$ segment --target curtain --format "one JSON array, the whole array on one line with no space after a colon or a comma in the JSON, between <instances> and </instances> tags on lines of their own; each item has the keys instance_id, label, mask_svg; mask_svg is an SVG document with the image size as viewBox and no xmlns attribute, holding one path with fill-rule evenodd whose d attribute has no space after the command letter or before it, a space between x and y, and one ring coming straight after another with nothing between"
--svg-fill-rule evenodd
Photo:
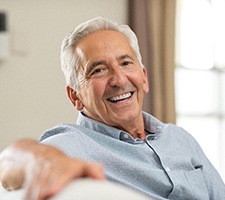
<instances>
[{"instance_id":1,"label":"curtain","mask_svg":"<svg viewBox=\"0 0 225 200\"><path fill-rule=\"evenodd\" d=\"M175 62L174 60L175 54L175 0L128 0L129 10L128 22L133 31L135 32L138 38L143 61L148 73L150 92L145 96L143 110L151 114L165 122L175 123L176 119L175 108L174 76Z\"/></svg>"}]
</instances>

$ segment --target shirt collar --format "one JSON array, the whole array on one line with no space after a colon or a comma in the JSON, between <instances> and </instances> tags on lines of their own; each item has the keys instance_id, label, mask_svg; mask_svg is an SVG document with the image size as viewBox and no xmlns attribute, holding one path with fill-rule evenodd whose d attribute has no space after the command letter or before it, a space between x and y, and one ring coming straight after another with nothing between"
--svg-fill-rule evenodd
<instances>
[{"instance_id":1,"label":"shirt collar","mask_svg":"<svg viewBox=\"0 0 225 200\"><path fill-rule=\"evenodd\" d=\"M161 131L164 125L164 123L163 123L159 120L153 116L145 112L142 112L144 121L145 128L146 132L148 132L150 134L159 134Z\"/></svg>"},{"instance_id":2,"label":"shirt collar","mask_svg":"<svg viewBox=\"0 0 225 200\"><path fill-rule=\"evenodd\" d=\"M116 139L120 139L120 136L121 130L118 129L107 125L103 123L97 121L85 116L82 112L79 112L79 114L77 120L77 124L92 130L102 133L102 134L110 136Z\"/></svg>"},{"instance_id":3,"label":"shirt collar","mask_svg":"<svg viewBox=\"0 0 225 200\"><path fill-rule=\"evenodd\" d=\"M144 142L139 139L135 139L128 133L122 130L118 129L114 127L109 126L103 123L97 121L85 116L83 113L79 112L79 114L77 120L77 124L90 129L96 131L105 135L107 135L116 139L131 143L137 143ZM151 115L145 112L142 112L144 121L146 134L153 137L158 136L162 129L164 124L160 121Z\"/></svg>"}]
</instances>

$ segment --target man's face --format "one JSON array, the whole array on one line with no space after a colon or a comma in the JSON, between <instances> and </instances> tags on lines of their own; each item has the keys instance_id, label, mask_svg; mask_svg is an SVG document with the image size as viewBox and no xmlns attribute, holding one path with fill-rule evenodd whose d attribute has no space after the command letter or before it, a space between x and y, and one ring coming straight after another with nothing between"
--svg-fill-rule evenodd
<instances>
[{"instance_id":1,"label":"man's face","mask_svg":"<svg viewBox=\"0 0 225 200\"><path fill-rule=\"evenodd\" d=\"M127 38L117 31L104 30L93 33L81 40L81 41L76 48L82 50L85 62L82 64L83 68L79 73L81 79L79 83L79 88L76 92L83 105L83 111L88 117L115 127L121 128L142 118L142 105L144 93L148 92L148 83L145 69L141 67L132 48L129 43Z\"/></svg>"}]
</instances>

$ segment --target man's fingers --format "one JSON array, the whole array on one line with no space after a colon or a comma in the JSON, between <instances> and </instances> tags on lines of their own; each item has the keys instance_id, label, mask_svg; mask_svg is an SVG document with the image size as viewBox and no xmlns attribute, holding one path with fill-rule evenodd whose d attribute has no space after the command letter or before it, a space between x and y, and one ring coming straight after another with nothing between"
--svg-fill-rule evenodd
<instances>
[{"instance_id":1,"label":"man's fingers","mask_svg":"<svg viewBox=\"0 0 225 200\"><path fill-rule=\"evenodd\" d=\"M36 169L32 169L32 175L26 177L33 177L26 181L26 195L25 199L39 200L44 200L59 193L71 180L82 177L91 177L97 179L104 179L104 175L103 168L100 164L94 164L67 157L57 157L53 160L42 160L38 165L34 165Z\"/></svg>"},{"instance_id":2,"label":"man's fingers","mask_svg":"<svg viewBox=\"0 0 225 200\"><path fill-rule=\"evenodd\" d=\"M51 169L51 162L50 162L46 160L45 161L41 160L43 161L37 161L35 166L31 166L28 170L27 168L26 180L24 184L25 191L25 195L24 199L26 200L30 200L30 199L34 200L45 199L46 195L56 180L56 172L52 177ZM52 180L55 179L54 181Z\"/></svg>"},{"instance_id":3,"label":"man's fingers","mask_svg":"<svg viewBox=\"0 0 225 200\"><path fill-rule=\"evenodd\" d=\"M0 181L2 182L2 186L6 189L9 190L13 190L17 189L21 187L23 183L25 174L20 162L18 162L14 159L8 156L9 151L3 151L0 155Z\"/></svg>"},{"instance_id":4,"label":"man's fingers","mask_svg":"<svg viewBox=\"0 0 225 200\"><path fill-rule=\"evenodd\" d=\"M11 169L6 171L2 173L1 179L2 185L5 189L9 190L13 190L21 188L21 187L23 183L24 178L24 174L22 170L21 169L17 170L19 169L14 169L14 171L11 167Z\"/></svg>"},{"instance_id":5,"label":"man's fingers","mask_svg":"<svg viewBox=\"0 0 225 200\"><path fill-rule=\"evenodd\" d=\"M68 160L63 162L65 163L62 165L58 165L60 166L61 169L58 172L60 172L60 174L58 173L57 180L51 185L52 187L53 188L49 189L47 196L53 196L63 189L62 188L72 180L78 178L85 177L89 177L97 179L105 179L103 167L99 164L95 164L78 160L76 159L68 158ZM51 177L56 177L54 173L54 176L52 173ZM65 167L61 168L63 165L64 166Z\"/></svg>"},{"instance_id":6,"label":"man's fingers","mask_svg":"<svg viewBox=\"0 0 225 200\"><path fill-rule=\"evenodd\" d=\"M84 171L84 176L93 177L91 178L98 179L105 179L105 176L103 166L97 163L86 163L86 165Z\"/></svg>"}]
</instances>

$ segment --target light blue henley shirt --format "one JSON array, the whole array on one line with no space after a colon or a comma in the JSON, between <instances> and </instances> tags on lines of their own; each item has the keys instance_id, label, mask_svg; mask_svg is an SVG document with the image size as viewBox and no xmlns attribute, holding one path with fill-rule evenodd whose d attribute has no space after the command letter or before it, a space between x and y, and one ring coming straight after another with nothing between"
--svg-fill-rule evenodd
<instances>
[{"instance_id":1,"label":"light blue henley shirt","mask_svg":"<svg viewBox=\"0 0 225 200\"><path fill-rule=\"evenodd\" d=\"M225 186L221 178L218 173L206 157L198 144L193 137L181 128L171 124L165 124L148 114L143 112L144 121L146 133L146 140L134 139L129 133L96 121L89 118L80 113L76 125L68 124L61 124L46 131L40 138L41 143L54 146L62 150L69 156L84 160L98 162L104 165L106 176L109 180L121 183L144 193L157 200L173 199L178 200L225 200Z\"/></svg>"}]
</instances>

